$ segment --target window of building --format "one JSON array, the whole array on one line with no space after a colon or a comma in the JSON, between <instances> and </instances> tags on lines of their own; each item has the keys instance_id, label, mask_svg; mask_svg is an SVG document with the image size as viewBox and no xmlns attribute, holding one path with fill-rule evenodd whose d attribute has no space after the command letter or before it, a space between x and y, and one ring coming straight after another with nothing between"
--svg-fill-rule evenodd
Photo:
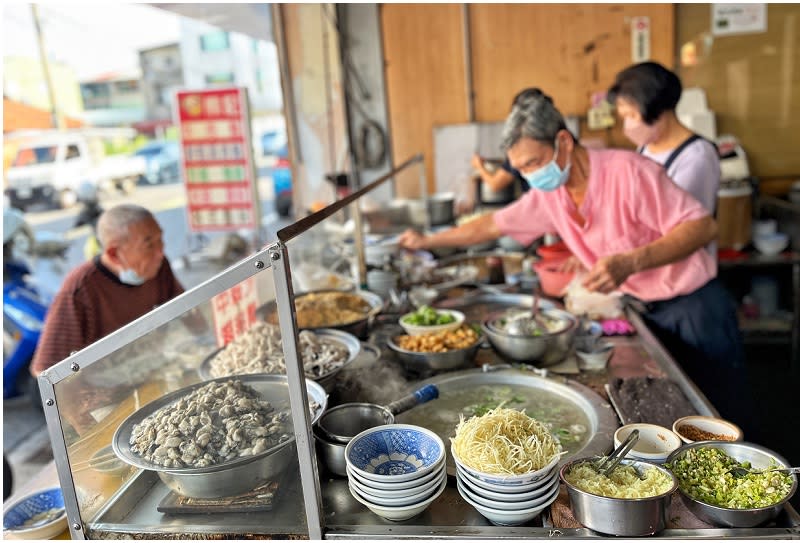
<instances>
[{"instance_id":1,"label":"window of building","mask_svg":"<svg viewBox=\"0 0 800 543\"><path fill-rule=\"evenodd\" d=\"M220 72L212 74L205 74L205 80L206 84L235 83L235 78L234 73L230 72Z\"/></svg>"},{"instance_id":2,"label":"window of building","mask_svg":"<svg viewBox=\"0 0 800 543\"><path fill-rule=\"evenodd\" d=\"M114 82L115 90L120 93L134 93L139 91L139 82L136 80L126 80L124 81L118 81Z\"/></svg>"},{"instance_id":3,"label":"window of building","mask_svg":"<svg viewBox=\"0 0 800 543\"><path fill-rule=\"evenodd\" d=\"M201 50L209 52L226 50L230 48L229 32L224 31L220 31L200 35L200 42Z\"/></svg>"}]
</instances>

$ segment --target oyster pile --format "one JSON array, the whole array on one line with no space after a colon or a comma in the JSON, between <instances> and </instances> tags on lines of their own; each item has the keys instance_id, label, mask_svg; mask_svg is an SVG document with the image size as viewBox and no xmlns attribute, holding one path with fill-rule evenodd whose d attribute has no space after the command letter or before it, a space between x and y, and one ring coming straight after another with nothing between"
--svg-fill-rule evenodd
<instances>
[{"instance_id":1,"label":"oyster pile","mask_svg":"<svg viewBox=\"0 0 800 543\"><path fill-rule=\"evenodd\" d=\"M258 454L291 438L290 414L288 410L277 411L270 402L262 399L254 389L238 380L229 380L224 382L213 382L199 388L172 404L162 407L133 427L129 443L132 451L150 462L168 468L199 468L211 466L237 458ZM314 403L311 407L312 413L320 407Z\"/></svg>"},{"instance_id":2,"label":"oyster pile","mask_svg":"<svg viewBox=\"0 0 800 543\"><path fill-rule=\"evenodd\" d=\"M247 331L230 343L211 360L209 370L213 378L234 375L260 373L271 374L286 374L286 369L279 327L265 322L258 322ZM299 331L300 353L304 368L304 372L307 377L313 379L326 375L344 364L349 359L349 350L338 342L317 336L314 332L307 330Z\"/></svg>"}]
</instances>

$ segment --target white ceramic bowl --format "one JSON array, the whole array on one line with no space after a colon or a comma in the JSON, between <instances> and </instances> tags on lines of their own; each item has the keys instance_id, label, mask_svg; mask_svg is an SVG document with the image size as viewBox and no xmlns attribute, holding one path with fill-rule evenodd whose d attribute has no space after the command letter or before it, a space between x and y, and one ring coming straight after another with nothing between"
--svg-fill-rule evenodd
<instances>
[{"instance_id":1,"label":"white ceramic bowl","mask_svg":"<svg viewBox=\"0 0 800 543\"><path fill-rule=\"evenodd\" d=\"M522 502L532 500L548 493L550 488L558 478L558 470L554 470L552 478L542 481L540 486L532 490L524 492L509 492L490 490L480 486L481 482L474 479L461 470L457 469L456 472L457 477L471 492L485 498L497 501L514 502Z\"/></svg>"},{"instance_id":2,"label":"white ceramic bowl","mask_svg":"<svg viewBox=\"0 0 800 543\"><path fill-rule=\"evenodd\" d=\"M486 491L493 492L499 494L508 495L510 499L515 499L519 496L533 494L540 491L558 477L558 471L557 466L554 466L548 476L531 483L523 485L510 485L490 483L480 479L466 471L460 464L456 463L456 471L462 475L462 477L472 485Z\"/></svg>"},{"instance_id":3,"label":"white ceramic bowl","mask_svg":"<svg viewBox=\"0 0 800 543\"><path fill-rule=\"evenodd\" d=\"M538 470L518 475L500 475L481 472L465 465L454 451L451 444L451 453L457 465L463 468L463 471L477 479L484 482L496 485L511 487L519 490L527 485L541 481L549 477L557 465L561 456L557 455L545 466Z\"/></svg>"},{"instance_id":4,"label":"white ceramic bowl","mask_svg":"<svg viewBox=\"0 0 800 543\"><path fill-rule=\"evenodd\" d=\"M387 258L390 258L399 252L399 244L395 236L387 240L377 241L372 242L368 239L364 250L365 252L365 259L368 264L378 266L383 266Z\"/></svg>"},{"instance_id":5,"label":"white ceramic bowl","mask_svg":"<svg viewBox=\"0 0 800 543\"><path fill-rule=\"evenodd\" d=\"M657 425L645 423L636 423L623 426L617 429L614 435L614 447L618 447L630 434L634 429L639 430L639 438L626 457L641 460L645 460L657 463L663 464L671 453L682 445L681 438L669 429Z\"/></svg>"},{"instance_id":6,"label":"white ceramic bowl","mask_svg":"<svg viewBox=\"0 0 800 543\"><path fill-rule=\"evenodd\" d=\"M463 499L477 510L493 524L504 526L514 526L526 523L537 516L556 500L559 490L558 485L556 485L550 495L547 496L541 504L535 507L531 508L514 511L502 510L481 505L468 497L461 486L457 488Z\"/></svg>"},{"instance_id":7,"label":"white ceramic bowl","mask_svg":"<svg viewBox=\"0 0 800 543\"><path fill-rule=\"evenodd\" d=\"M456 319L452 322L447 324L427 326L422 326L410 324L404 321L405 318L411 315L411 313L404 315L399 319L399 323L408 334L413 336L458 329L465 320L464 314L458 311L445 309L435 309L439 313L446 313L451 315Z\"/></svg>"},{"instance_id":8,"label":"white ceramic bowl","mask_svg":"<svg viewBox=\"0 0 800 543\"><path fill-rule=\"evenodd\" d=\"M480 489L470 486L464 479L464 477L457 474L457 483L462 491L471 499L477 503L486 507L506 511L516 511L533 508L538 506L545 502L552 494L553 490L557 488L560 482L557 478L542 489L543 491L540 495L528 500L513 501L499 500L481 494Z\"/></svg>"},{"instance_id":9,"label":"white ceramic bowl","mask_svg":"<svg viewBox=\"0 0 800 543\"><path fill-rule=\"evenodd\" d=\"M411 505L399 507L390 507L377 505L372 503L355 493L351 492L355 499L367 507L375 514L391 521L400 521L407 520L421 513L445 490L447 483L447 478L445 477L441 484L432 495L422 502Z\"/></svg>"},{"instance_id":10,"label":"white ceramic bowl","mask_svg":"<svg viewBox=\"0 0 800 543\"><path fill-rule=\"evenodd\" d=\"M722 436L728 437L733 439L724 439L724 441L743 441L743 432L738 426L731 422L719 418L695 415L697 416L689 416L678 419L673 423L672 429L674 433L678 435L683 442L689 444L695 441L687 437L681 432L681 428L685 426L690 425L700 430Z\"/></svg>"},{"instance_id":11,"label":"white ceramic bowl","mask_svg":"<svg viewBox=\"0 0 800 543\"><path fill-rule=\"evenodd\" d=\"M588 352L577 350L575 351L578 358L578 365L579 369L590 370L599 370L605 368L614 351L614 344L606 342L597 343L595 350Z\"/></svg>"},{"instance_id":12,"label":"white ceramic bowl","mask_svg":"<svg viewBox=\"0 0 800 543\"><path fill-rule=\"evenodd\" d=\"M413 489L426 483L436 478L439 472L435 470L416 478L404 481L400 481L380 482L368 479L357 471L346 465L346 471L348 478L357 480L361 484L375 490L391 490L396 491ZM440 467L445 464L441 463Z\"/></svg>"},{"instance_id":13,"label":"white ceramic bowl","mask_svg":"<svg viewBox=\"0 0 800 543\"><path fill-rule=\"evenodd\" d=\"M412 505L424 501L436 492L441 484L447 477L446 471L442 470L438 477L431 481L432 484L425 485L426 488L421 487L414 493L410 495L399 497L386 497L376 496L363 487L358 485L352 478L348 482L351 493L355 492L367 501L375 505L390 507L399 507Z\"/></svg>"},{"instance_id":14,"label":"white ceramic bowl","mask_svg":"<svg viewBox=\"0 0 800 543\"><path fill-rule=\"evenodd\" d=\"M433 477L409 488L397 489L380 489L372 487L368 482L364 482L353 476L350 476L350 472L348 469L348 483L352 485L368 499L372 500L373 497L377 499L398 499L421 494L439 486L441 477L446 474L444 463L440 470L432 473Z\"/></svg>"},{"instance_id":15,"label":"white ceramic bowl","mask_svg":"<svg viewBox=\"0 0 800 543\"><path fill-rule=\"evenodd\" d=\"M789 241L789 237L787 234L776 232L777 233L770 234L758 235L753 238L753 243L760 252L765 255L776 255L783 251L788 245Z\"/></svg>"},{"instance_id":16,"label":"white ceramic bowl","mask_svg":"<svg viewBox=\"0 0 800 543\"><path fill-rule=\"evenodd\" d=\"M48 539L61 533L67 529L67 517L64 507L63 495L60 488L56 487L34 492L23 497L4 508L3 519L3 533L4 539L34 539L39 540ZM41 524L33 522L27 528L25 524L38 515L42 515Z\"/></svg>"},{"instance_id":17,"label":"white ceramic bowl","mask_svg":"<svg viewBox=\"0 0 800 543\"><path fill-rule=\"evenodd\" d=\"M352 438L345 448L345 461L351 469L370 481L389 483L409 481L438 470L445 461L445 450L444 443L438 435L423 427L406 424L388 424L367 429Z\"/></svg>"}]
</instances>

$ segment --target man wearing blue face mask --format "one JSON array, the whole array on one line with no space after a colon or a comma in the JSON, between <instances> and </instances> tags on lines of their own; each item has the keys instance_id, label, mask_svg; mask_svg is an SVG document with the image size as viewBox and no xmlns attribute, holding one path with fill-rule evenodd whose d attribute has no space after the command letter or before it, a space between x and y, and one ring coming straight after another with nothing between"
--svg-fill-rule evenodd
<instances>
[{"instance_id":1,"label":"man wearing blue face mask","mask_svg":"<svg viewBox=\"0 0 800 543\"><path fill-rule=\"evenodd\" d=\"M183 287L175 277L163 251L162 231L152 214L145 208L134 205L119 205L104 212L98 220L97 235L103 249L101 255L83 264L68 274L48 311L41 338L31 365L31 373L35 376L68 356L127 324L183 292Z\"/></svg>"}]
</instances>

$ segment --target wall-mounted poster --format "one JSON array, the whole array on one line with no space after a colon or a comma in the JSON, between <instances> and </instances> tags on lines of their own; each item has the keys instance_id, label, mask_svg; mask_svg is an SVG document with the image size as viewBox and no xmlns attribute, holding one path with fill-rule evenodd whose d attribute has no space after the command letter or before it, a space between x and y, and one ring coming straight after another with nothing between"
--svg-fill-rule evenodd
<instances>
[{"instance_id":1,"label":"wall-mounted poster","mask_svg":"<svg viewBox=\"0 0 800 543\"><path fill-rule=\"evenodd\" d=\"M767 32L767 4L759 3L753 4L711 4L712 14L711 18L712 34L718 36L737 34Z\"/></svg>"}]
</instances>

